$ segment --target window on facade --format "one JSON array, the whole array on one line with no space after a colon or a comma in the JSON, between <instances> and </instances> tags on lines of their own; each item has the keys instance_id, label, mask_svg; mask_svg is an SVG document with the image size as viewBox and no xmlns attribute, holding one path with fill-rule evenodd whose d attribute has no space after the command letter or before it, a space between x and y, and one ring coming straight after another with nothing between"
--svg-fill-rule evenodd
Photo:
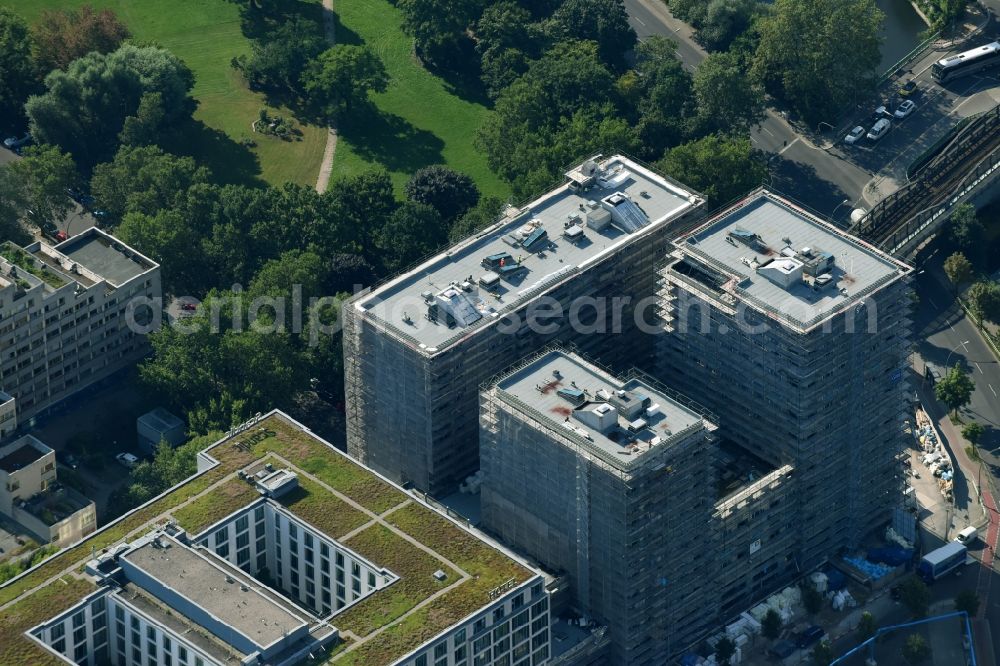
<instances>
[{"instance_id":1,"label":"window on facade","mask_svg":"<svg viewBox=\"0 0 1000 666\"><path fill-rule=\"evenodd\" d=\"M244 515L237 519L236 524L236 529L237 533L244 532L248 530L249 526L249 515Z\"/></svg>"},{"instance_id":2,"label":"window on facade","mask_svg":"<svg viewBox=\"0 0 1000 666\"><path fill-rule=\"evenodd\" d=\"M217 530L214 536L216 545L224 543L228 541L228 532L226 528L224 528Z\"/></svg>"}]
</instances>

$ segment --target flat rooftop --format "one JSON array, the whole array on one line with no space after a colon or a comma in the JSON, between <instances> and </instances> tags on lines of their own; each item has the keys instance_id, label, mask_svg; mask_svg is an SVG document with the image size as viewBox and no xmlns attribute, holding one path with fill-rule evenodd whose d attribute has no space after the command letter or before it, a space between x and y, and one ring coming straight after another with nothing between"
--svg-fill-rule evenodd
<instances>
[{"instance_id":1,"label":"flat rooftop","mask_svg":"<svg viewBox=\"0 0 1000 666\"><path fill-rule=\"evenodd\" d=\"M156 264L112 237L92 228L59 244L56 249L73 261L78 263L104 279L112 285L117 287L156 267Z\"/></svg>"},{"instance_id":2,"label":"flat rooftop","mask_svg":"<svg viewBox=\"0 0 1000 666\"><path fill-rule=\"evenodd\" d=\"M670 445L697 429L707 426L700 407L682 396L654 383L652 379L636 376L623 379L616 378L574 354L559 350L545 353L504 377L495 385L499 391L534 411L534 416L578 444L582 444L602 455L602 459L614 465L625 465L638 459L652 449Z\"/></svg>"},{"instance_id":3,"label":"flat rooftop","mask_svg":"<svg viewBox=\"0 0 1000 666\"><path fill-rule=\"evenodd\" d=\"M527 302L547 288L624 245L677 218L703 202L698 195L624 157L615 156L599 162L588 161L567 175L567 183L508 215L488 229L448 249L355 302L354 307L388 328L393 334L430 354L446 347L472 329L486 325ZM437 304L440 315L436 321L427 317L429 302ZM580 174L590 164L594 165L592 173ZM445 311L456 312L449 320Z\"/></svg>"},{"instance_id":4,"label":"flat rooftop","mask_svg":"<svg viewBox=\"0 0 1000 666\"><path fill-rule=\"evenodd\" d=\"M768 315L775 315L797 328L809 328L848 305L865 297L908 273L912 269L883 252L767 191L759 191L674 243L681 252L720 275L719 288L730 295L731 302L740 300Z\"/></svg>"},{"instance_id":5,"label":"flat rooftop","mask_svg":"<svg viewBox=\"0 0 1000 666\"><path fill-rule=\"evenodd\" d=\"M339 627L355 635L330 660L368 666L386 666L404 658L432 638L496 602L495 590L515 585L510 594L543 580L540 574L516 555L470 531L340 451L301 424L277 411L250 420L199 453L199 473L165 492L160 498L99 529L78 545L55 554L31 572L0 585L0 592L13 601L3 611L16 622L0 623L0 663L47 663L48 653L25 632L68 608L96 589L90 577L44 585L60 578L67 569L81 569L98 551L116 551L126 542L138 548L141 540L127 537L159 529L166 515L190 535L198 535L262 498L243 478L270 462L299 474L299 489L279 500L281 507L364 560L400 578L341 610L324 622L210 553L198 549L199 557L172 546L169 563L157 559L149 547L118 562L131 561L158 580L167 581L184 595L222 619L235 611L234 624L247 621L233 605L245 595L238 584L226 584L223 571L273 602L254 600L253 631L260 627L261 612L267 614L269 625L298 616L309 623L314 637ZM192 556L200 569L213 565L205 574L177 576L177 568L193 570ZM434 576L439 569L447 575L443 581ZM54 603L49 595L60 595Z\"/></svg>"},{"instance_id":6,"label":"flat rooftop","mask_svg":"<svg viewBox=\"0 0 1000 666\"><path fill-rule=\"evenodd\" d=\"M239 632L261 647L269 645L300 626L306 625L307 621L278 602L274 597L261 591L260 583L219 559L208 555L204 551L187 547L164 533L149 539L147 543L125 553L122 557L142 571Z\"/></svg>"},{"instance_id":7,"label":"flat rooftop","mask_svg":"<svg viewBox=\"0 0 1000 666\"><path fill-rule=\"evenodd\" d=\"M18 471L40 459L52 450L30 435L26 435L5 446L0 448L0 470L8 474Z\"/></svg>"},{"instance_id":8,"label":"flat rooftop","mask_svg":"<svg viewBox=\"0 0 1000 666\"><path fill-rule=\"evenodd\" d=\"M130 582L123 585L121 590L113 593L121 599L163 626L168 628L208 655L224 664L230 663L239 664L246 655L211 635L206 629L194 623L184 616L172 610L161 601L146 592L140 587Z\"/></svg>"},{"instance_id":9,"label":"flat rooftop","mask_svg":"<svg viewBox=\"0 0 1000 666\"><path fill-rule=\"evenodd\" d=\"M717 500L722 500L735 494L774 471L777 466L727 440L721 440L718 445L719 458L718 475L716 481Z\"/></svg>"}]
</instances>

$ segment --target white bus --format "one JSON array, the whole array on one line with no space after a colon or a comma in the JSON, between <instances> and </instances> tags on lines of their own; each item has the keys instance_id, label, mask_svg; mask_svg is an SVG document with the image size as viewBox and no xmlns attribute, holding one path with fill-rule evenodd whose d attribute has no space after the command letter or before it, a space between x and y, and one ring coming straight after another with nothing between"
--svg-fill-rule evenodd
<instances>
[{"instance_id":1,"label":"white bus","mask_svg":"<svg viewBox=\"0 0 1000 666\"><path fill-rule=\"evenodd\" d=\"M932 65L932 77L940 83L943 83L959 77L967 75L985 68L1000 64L1000 42L994 42L948 57L939 60Z\"/></svg>"}]
</instances>

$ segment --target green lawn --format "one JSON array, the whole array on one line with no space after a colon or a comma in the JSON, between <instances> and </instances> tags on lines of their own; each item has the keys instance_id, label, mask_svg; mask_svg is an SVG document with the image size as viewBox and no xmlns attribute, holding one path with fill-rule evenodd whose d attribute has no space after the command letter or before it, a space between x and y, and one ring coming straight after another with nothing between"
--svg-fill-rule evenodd
<instances>
[{"instance_id":1,"label":"green lawn","mask_svg":"<svg viewBox=\"0 0 1000 666\"><path fill-rule=\"evenodd\" d=\"M453 93L446 82L424 69L413 55L411 38L401 32L401 13L386 0L338 0L335 5L338 14L337 41L343 43L366 43L383 60L391 79L388 91L371 96L379 113L346 119L340 125L340 135L334 165L334 175L354 174L374 164L382 165L390 171L398 192L412 172L423 166L442 163L471 176L484 194L508 197L509 189L487 166L485 156L473 147L474 135L488 109L479 102L465 100Z\"/></svg>"},{"instance_id":2,"label":"green lawn","mask_svg":"<svg viewBox=\"0 0 1000 666\"><path fill-rule=\"evenodd\" d=\"M264 103L263 96L247 89L238 73L229 66L233 57L249 51L249 43L241 31L238 3L227 0L0 0L0 5L9 6L32 23L44 9L70 8L89 3L97 8L109 7L126 23L137 40L158 42L184 60L197 77L193 94L200 104L193 117L197 122L187 128L170 151L193 155L211 168L219 180L225 182L245 182L259 177L274 185L290 181L306 185L315 184L326 141L326 130L320 126L299 125L302 135L297 141L289 142L253 133L250 126ZM237 142L252 135L258 145L248 150ZM316 6L316 21L322 19L318 0L298 0ZM277 112L290 117L289 112L276 108Z\"/></svg>"}]
</instances>

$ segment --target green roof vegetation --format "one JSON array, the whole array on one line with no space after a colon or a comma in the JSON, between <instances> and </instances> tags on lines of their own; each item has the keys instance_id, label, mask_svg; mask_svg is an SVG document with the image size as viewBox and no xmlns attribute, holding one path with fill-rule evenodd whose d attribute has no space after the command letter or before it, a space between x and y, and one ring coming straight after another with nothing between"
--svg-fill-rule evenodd
<instances>
[{"instance_id":1,"label":"green roof vegetation","mask_svg":"<svg viewBox=\"0 0 1000 666\"><path fill-rule=\"evenodd\" d=\"M179 525L193 535L199 533L214 523L261 497L254 487L242 479L234 478L223 483L172 513Z\"/></svg>"},{"instance_id":2,"label":"green roof vegetation","mask_svg":"<svg viewBox=\"0 0 1000 666\"><path fill-rule=\"evenodd\" d=\"M74 577L66 576L35 592L21 601L0 611L0 664L22 664L34 666L60 665L65 663L42 648L23 632L71 607L87 595L96 590L96 586L91 582Z\"/></svg>"},{"instance_id":3,"label":"green roof vegetation","mask_svg":"<svg viewBox=\"0 0 1000 666\"><path fill-rule=\"evenodd\" d=\"M227 476L268 459L276 466L289 464L299 475L300 489L281 500L290 510L335 539L362 528L341 543L401 578L334 617L331 624L360 638L382 629L372 640L347 645L330 658L338 664L373 666L390 663L490 602L488 591L513 578L518 584L530 579L532 572L277 414L207 450L220 464L90 537L82 543L55 556L24 577L0 587L0 605L15 602L0 611L0 664L15 663L48 664L47 656L22 635L23 630L55 615L95 588L89 583L70 578L70 587L58 579L66 569L81 568L92 552L144 534L171 515L186 529L196 533L260 496L249 483ZM373 518L323 488L324 483L373 513L383 516L392 529L380 523L363 526ZM441 569L448 577L439 583L432 574ZM46 583L50 584L16 600L23 594ZM396 529L426 547L419 548ZM303 473L314 475L321 484ZM445 563L453 562L461 571Z\"/></svg>"},{"instance_id":4,"label":"green roof vegetation","mask_svg":"<svg viewBox=\"0 0 1000 666\"><path fill-rule=\"evenodd\" d=\"M301 519L333 538L338 539L369 521L368 516L334 495L318 484L300 476L298 489L280 498L280 502Z\"/></svg>"},{"instance_id":5,"label":"green roof vegetation","mask_svg":"<svg viewBox=\"0 0 1000 666\"><path fill-rule=\"evenodd\" d=\"M364 599L334 618L333 624L342 630L350 631L360 636L364 636L396 619L430 596L458 580L459 573L382 525L373 525L343 542L348 547L376 564L387 568L399 576L399 580L383 590ZM433 574L440 569L446 572L447 578L443 581L436 580Z\"/></svg>"},{"instance_id":6,"label":"green roof vegetation","mask_svg":"<svg viewBox=\"0 0 1000 666\"><path fill-rule=\"evenodd\" d=\"M49 269L36 260L31 254L9 243L0 248L0 257L2 257L18 268L22 269L40 279L51 287L56 288L62 287L68 283L67 279ZM19 279L18 285L25 289L27 283Z\"/></svg>"}]
</instances>

